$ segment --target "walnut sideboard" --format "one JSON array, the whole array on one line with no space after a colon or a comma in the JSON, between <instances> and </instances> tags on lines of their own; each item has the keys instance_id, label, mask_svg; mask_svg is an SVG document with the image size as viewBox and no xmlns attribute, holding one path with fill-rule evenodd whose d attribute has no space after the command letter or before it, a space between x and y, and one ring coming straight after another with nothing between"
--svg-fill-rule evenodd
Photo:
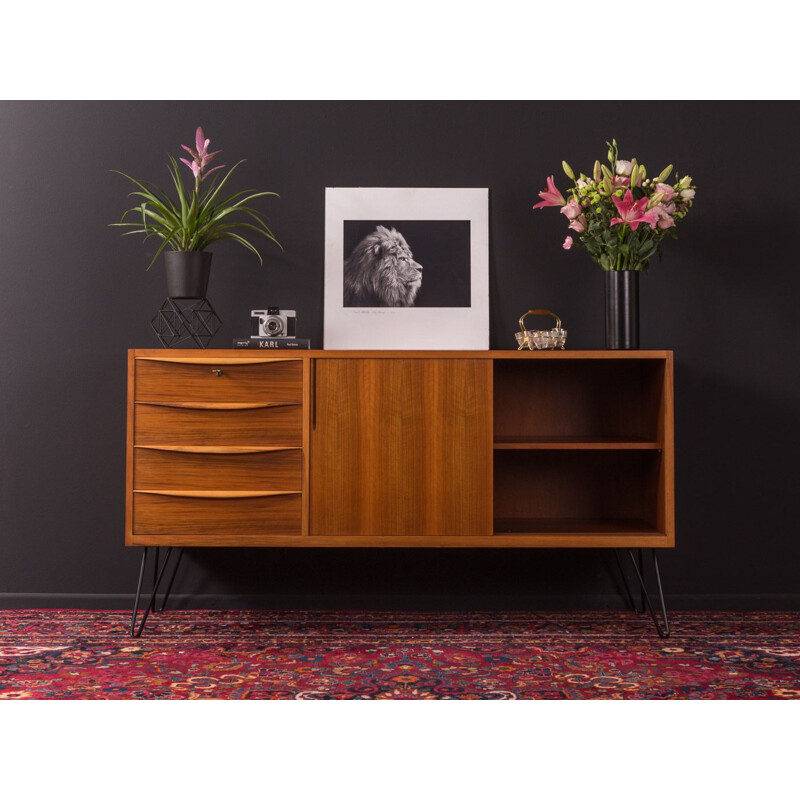
<instances>
[{"instance_id":1,"label":"walnut sideboard","mask_svg":"<svg viewBox=\"0 0 800 800\"><path fill-rule=\"evenodd\" d=\"M672 353L668 351L313 351L155 350L129 350L128 383L126 544L135 546L480 547L571 547L666 548L674 546Z\"/></svg>"}]
</instances>

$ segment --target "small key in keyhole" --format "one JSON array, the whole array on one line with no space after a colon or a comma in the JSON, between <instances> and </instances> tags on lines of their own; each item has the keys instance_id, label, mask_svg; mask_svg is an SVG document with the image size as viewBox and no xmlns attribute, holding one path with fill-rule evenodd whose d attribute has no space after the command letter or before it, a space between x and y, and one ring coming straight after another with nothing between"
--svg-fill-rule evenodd
<instances>
[{"instance_id":1,"label":"small key in keyhole","mask_svg":"<svg viewBox=\"0 0 800 800\"><path fill-rule=\"evenodd\" d=\"M218 377L222 376L223 372L221 369L212 369L213 374Z\"/></svg>"}]
</instances>

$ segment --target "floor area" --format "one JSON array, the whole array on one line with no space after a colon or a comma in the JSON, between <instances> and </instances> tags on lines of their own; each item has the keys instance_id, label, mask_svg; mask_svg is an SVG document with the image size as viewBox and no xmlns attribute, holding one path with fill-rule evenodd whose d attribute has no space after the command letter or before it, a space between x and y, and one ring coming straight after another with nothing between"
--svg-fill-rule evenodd
<instances>
[{"instance_id":1,"label":"floor area","mask_svg":"<svg viewBox=\"0 0 800 800\"><path fill-rule=\"evenodd\" d=\"M130 638L130 613L115 611L54 610L0 611L0 699L563 699L800 699L800 612L676 612L670 615L672 637L659 640L648 616L612 611L518 613L254 611L168 611L150 618L141 639Z\"/></svg>"}]
</instances>

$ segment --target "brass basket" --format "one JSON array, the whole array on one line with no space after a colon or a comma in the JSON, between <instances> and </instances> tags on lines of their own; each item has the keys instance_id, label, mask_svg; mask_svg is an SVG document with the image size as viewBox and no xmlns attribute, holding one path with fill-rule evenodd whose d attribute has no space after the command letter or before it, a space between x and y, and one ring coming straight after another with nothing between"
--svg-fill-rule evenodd
<instances>
[{"instance_id":1,"label":"brass basket","mask_svg":"<svg viewBox=\"0 0 800 800\"><path fill-rule=\"evenodd\" d=\"M563 329L560 318L552 312L547 310L529 310L519 318L520 331L515 334L519 350L527 349L532 350L550 350L559 349L564 350L567 335L567 331ZM554 317L556 324L552 330L527 330L524 321L528 315L540 315Z\"/></svg>"}]
</instances>

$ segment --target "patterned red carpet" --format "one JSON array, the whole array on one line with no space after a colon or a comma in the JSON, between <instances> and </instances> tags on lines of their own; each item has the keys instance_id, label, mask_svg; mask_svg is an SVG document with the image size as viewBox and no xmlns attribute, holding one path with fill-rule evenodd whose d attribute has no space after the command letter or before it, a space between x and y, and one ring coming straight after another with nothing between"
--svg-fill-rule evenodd
<instances>
[{"instance_id":1,"label":"patterned red carpet","mask_svg":"<svg viewBox=\"0 0 800 800\"><path fill-rule=\"evenodd\" d=\"M673 613L671 639L658 639L649 619L630 612L498 613L438 613L218 611L173 611L151 618L141 639L128 637L129 615L123 612L27 610L0 612L0 698L97 699L131 698L356 699L760 698L800 698L800 613Z\"/></svg>"}]
</instances>

